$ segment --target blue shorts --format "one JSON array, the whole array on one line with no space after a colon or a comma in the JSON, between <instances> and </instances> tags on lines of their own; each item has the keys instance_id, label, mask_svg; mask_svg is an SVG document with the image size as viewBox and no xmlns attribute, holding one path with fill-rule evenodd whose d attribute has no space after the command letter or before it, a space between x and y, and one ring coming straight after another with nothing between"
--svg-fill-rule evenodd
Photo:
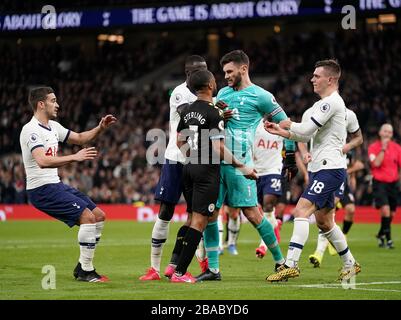
<instances>
[{"instance_id":1,"label":"blue shorts","mask_svg":"<svg viewBox=\"0 0 401 320\"><path fill-rule=\"evenodd\" d=\"M344 207L349 204L355 204L355 199L353 193L349 184L348 177L348 175L346 175L344 183L341 186L336 192L335 195L335 197L339 198L339 201L343 207Z\"/></svg>"},{"instance_id":2,"label":"blue shorts","mask_svg":"<svg viewBox=\"0 0 401 320\"><path fill-rule=\"evenodd\" d=\"M326 170L321 170L317 172L309 173L309 184L301 196L315 204L318 209L327 208L334 208L335 206L334 201L335 193L341 186L344 182L346 174L346 169L328 169Z\"/></svg>"},{"instance_id":3,"label":"blue shorts","mask_svg":"<svg viewBox=\"0 0 401 320\"><path fill-rule=\"evenodd\" d=\"M344 198L346 190L347 188L349 191L348 180L347 174L346 174L343 182L340 187L335 193L335 197L339 198L341 201Z\"/></svg>"},{"instance_id":4,"label":"blue shorts","mask_svg":"<svg viewBox=\"0 0 401 320\"><path fill-rule=\"evenodd\" d=\"M70 227L76 225L83 211L87 208L91 211L96 208L96 204L88 197L78 190L60 182L58 183L44 185L35 189L27 190L29 200L34 207L52 217L65 223Z\"/></svg>"},{"instance_id":5,"label":"blue shorts","mask_svg":"<svg viewBox=\"0 0 401 320\"><path fill-rule=\"evenodd\" d=\"M272 175L268 175L260 176L256 182L257 186L257 189L258 201L261 205L263 203L263 199L264 195L274 195L278 197L282 196L282 191L281 182L282 176L279 174L270 174Z\"/></svg>"},{"instance_id":6,"label":"blue shorts","mask_svg":"<svg viewBox=\"0 0 401 320\"><path fill-rule=\"evenodd\" d=\"M182 182L183 164L178 162L174 162L166 159L166 163L162 167L161 175L157 186L155 192L155 200L172 204L177 204L181 196L183 190L182 186Z\"/></svg>"}]
</instances>

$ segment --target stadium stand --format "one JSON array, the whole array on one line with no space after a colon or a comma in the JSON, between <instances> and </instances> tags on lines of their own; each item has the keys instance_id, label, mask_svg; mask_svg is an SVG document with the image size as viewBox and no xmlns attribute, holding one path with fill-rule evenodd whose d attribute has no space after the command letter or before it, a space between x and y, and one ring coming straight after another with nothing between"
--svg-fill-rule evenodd
<instances>
[{"instance_id":1,"label":"stadium stand","mask_svg":"<svg viewBox=\"0 0 401 320\"><path fill-rule=\"evenodd\" d=\"M79 45L68 45L57 42L39 45L0 43L0 69L2 74L0 80L0 203L26 203L25 185L18 137L22 126L32 115L27 102L28 88L33 85L47 84L55 88L61 106L59 120L64 126L78 131L92 127L100 120L99 115L113 113L120 120L114 130L110 130L95 143L100 155L97 162L74 164L58 169L63 181L82 190L99 203L131 203L139 201L153 204L153 192L160 173L160 166L147 164L146 151L150 143L145 140L146 132L153 128L161 128L168 132L168 90L157 81L141 90L127 91L118 85L123 81L133 81L162 66L180 55L193 53L205 55L211 70L217 75L220 86L225 83L216 58L209 56L204 44L195 48L184 41L173 41L174 37L167 37L158 41L140 41L131 46L115 46L106 44L98 47L92 56L88 57ZM378 127L387 121L394 125L394 139L399 142L401 138L401 76L401 65L399 57L401 50L400 30L389 28L381 31L333 32L317 32L294 35L277 34L258 41L245 42L238 38L221 39L220 54L240 46L247 52L252 61L251 72L256 79L265 78L270 80L268 90L275 94L276 98L293 120L299 120L305 107L310 106L315 100L310 83L310 71L315 61L323 58L336 57L344 69L341 91L347 105L357 113L365 139L363 148L359 149L357 156L367 164L367 146L375 137ZM357 204L371 205L371 195L369 170L358 172ZM296 201L302 190L302 180L300 176L292 183L292 202ZM14 1L3 1L1 9L11 11L31 10L29 0L25 7L13 7ZM97 5L129 5L132 1L106 1L98 1ZM60 1L67 7L75 5L89 6L89 1ZM68 154L76 150L74 146L61 146L61 154ZM171 70L171 76L179 74L179 70Z\"/></svg>"}]
</instances>

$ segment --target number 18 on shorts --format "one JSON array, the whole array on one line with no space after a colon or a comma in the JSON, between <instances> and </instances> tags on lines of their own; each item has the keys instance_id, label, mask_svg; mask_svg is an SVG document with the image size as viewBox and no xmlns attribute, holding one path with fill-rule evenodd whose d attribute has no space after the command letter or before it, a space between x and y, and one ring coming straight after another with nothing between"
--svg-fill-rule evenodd
<instances>
[{"instance_id":1,"label":"number 18 on shorts","mask_svg":"<svg viewBox=\"0 0 401 320\"><path fill-rule=\"evenodd\" d=\"M315 204L318 209L325 208L334 208L334 195L337 190L341 187L344 181L346 173L344 169L330 169L326 170L322 170L315 172L309 172L309 184L301 196Z\"/></svg>"}]
</instances>

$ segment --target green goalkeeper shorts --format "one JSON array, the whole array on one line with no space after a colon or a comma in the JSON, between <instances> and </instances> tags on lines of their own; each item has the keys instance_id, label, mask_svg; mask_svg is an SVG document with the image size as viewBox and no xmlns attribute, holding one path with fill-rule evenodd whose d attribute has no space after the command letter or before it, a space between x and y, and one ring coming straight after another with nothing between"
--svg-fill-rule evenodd
<instances>
[{"instance_id":1,"label":"green goalkeeper shorts","mask_svg":"<svg viewBox=\"0 0 401 320\"><path fill-rule=\"evenodd\" d=\"M243 176L241 172L230 165L226 164L221 164L220 173L220 182L219 195L216 207L221 208L223 204L236 208L248 207L252 207L257 206L257 192L256 181L247 179Z\"/></svg>"}]
</instances>

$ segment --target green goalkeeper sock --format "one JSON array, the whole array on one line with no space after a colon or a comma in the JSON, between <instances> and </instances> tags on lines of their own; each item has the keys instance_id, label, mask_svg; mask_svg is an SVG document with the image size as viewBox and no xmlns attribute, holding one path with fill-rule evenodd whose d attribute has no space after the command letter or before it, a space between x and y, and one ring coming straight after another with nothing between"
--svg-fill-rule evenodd
<instances>
[{"instance_id":1,"label":"green goalkeeper sock","mask_svg":"<svg viewBox=\"0 0 401 320\"><path fill-rule=\"evenodd\" d=\"M269 250L271 252L276 263L280 263L280 264L284 262L284 259L277 241L277 239L274 233L273 227L271 225L267 220L264 216L260 224L256 226L256 228Z\"/></svg>"},{"instance_id":2,"label":"green goalkeeper sock","mask_svg":"<svg viewBox=\"0 0 401 320\"><path fill-rule=\"evenodd\" d=\"M218 254L219 246L219 232L218 225L217 221L213 222L210 222L205 229L204 234L204 246L207 254L209 267L212 271L217 272L219 271L219 252Z\"/></svg>"}]
</instances>

